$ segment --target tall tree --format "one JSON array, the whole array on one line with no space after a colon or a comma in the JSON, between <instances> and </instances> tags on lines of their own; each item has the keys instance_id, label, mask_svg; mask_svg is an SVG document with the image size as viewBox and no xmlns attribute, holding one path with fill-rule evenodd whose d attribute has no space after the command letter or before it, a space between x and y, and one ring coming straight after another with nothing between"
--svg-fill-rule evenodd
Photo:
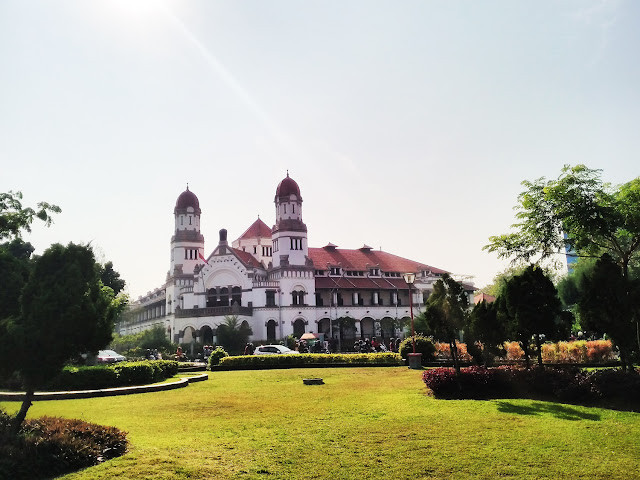
<instances>
[{"instance_id":1,"label":"tall tree","mask_svg":"<svg viewBox=\"0 0 640 480\"><path fill-rule=\"evenodd\" d=\"M578 306L582 326L588 330L600 333L607 333L618 347L623 370L633 371L632 353L635 345L634 330L634 320L640 310L640 282L636 280L631 280L623 275L621 268L612 259L608 254L604 254L596 263L592 270L582 278L582 286Z\"/></svg>"},{"instance_id":2,"label":"tall tree","mask_svg":"<svg viewBox=\"0 0 640 480\"><path fill-rule=\"evenodd\" d=\"M449 343L454 366L459 374L460 369L457 351L457 339L466 322L469 304L468 296L463 286L445 273L434 285L434 290L428 298L424 310L414 321L414 329L421 333L434 336L435 338Z\"/></svg>"},{"instance_id":3,"label":"tall tree","mask_svg":"<svg viewBox=\"0 0 640 480\"><path fill-rule=\"evenodd\" d=\"M524 181L525 191L519 194L516 217L521 221L513 225L516 231L508 234L490 237L490 243L484 249L497 253L499 257L528 261L537 259L544 260L565 252L567 248L573 249L578 256L597 258L606 253L620 266L623 277L628 278L631 269L638 264L640 255L640 176L618 187L602 182L599 170L590 169L583 165L573 167L565 165L558 180L547 180L543 177L534 181ZM636 316L635 323L637 347L640 351L640 322ZM625 323L629 319L619 319Z\"/></svg>"},{"instance_id":4,"label":"tall tree","mask_svg":"<svg viewBox=\"0 0 640 480\"><path fill-rule=\"evenodd\" d=\"M121 279L119 273L113 269L113 264L111 261L107 261L105 264L100 266L100 278L103 284L109 287L113 290L115 296L116 295L120 294L123 290L126 284L125 280Z\"/></svg>"},{"instance_id":5,"label":"tall tree","mask_svg":"<svg viewBox=\"0 0 640 480\"><path fill-rule=\"evenodd\" d=\"M529 369L530 344L532 337L535 342L539 366L542 366L541 343L541 334L550 339L566 338L572 322L572 315L562 310L561 302L557 294L556 288L540 267L531 264L522 274L514 276L509 280L503 293L498 299L499 307L507 318L509 331L519 342L525 355L526 365Z\"/></svg>"},{"instance_id":6,"label":"tall tree","mask_svg":"<svg viewBox=\"0 0 640 480\"><path fill-rule=\"evenodd\" d=\"M99 268L90 247L71 243L66 246L55 244L45 251L34 263L32 271L22 291L20 302L20 315L0 322L0 337L9 342L9 348L0 351L0 368L19 372L26 395L14 422L14 431L17 432L29 409L36 389L42 387L46 381L59 372L69 359L86 352L95 352L110 343L116 310L111 289L102 285L99 278Z\"/></svg>"},{"instance_id":7,"label":"tall tree","mask_svg":"<svg viewBox=\"0 0 640 480\"><path fill-rule=\"evenodd\" d=\"M465 329L467 346L467 350L474 358L477 362L486 365L493 363L493 357L504 355L504 343L508 338L508 334L506 329L506 325L496 302L490 303L483 301L476 304L468 317L468 321Z\"/></svg>"}]
</instances>

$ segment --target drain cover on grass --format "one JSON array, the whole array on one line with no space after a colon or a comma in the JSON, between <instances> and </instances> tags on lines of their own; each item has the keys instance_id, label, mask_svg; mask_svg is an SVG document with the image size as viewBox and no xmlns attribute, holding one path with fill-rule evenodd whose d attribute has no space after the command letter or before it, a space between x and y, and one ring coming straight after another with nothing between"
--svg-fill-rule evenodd
<instances>
[{"instance_id":1,"label":"drain cover on grass","mask_svg":"<svg viewBox=\"0 0 640 480\"><path fill-rule=\"evenodd\" d=\"M322 378L311 378L309 379L303 379L303 383L306 385L323 385L324 383Z\"/></svg>"}]
</instances>

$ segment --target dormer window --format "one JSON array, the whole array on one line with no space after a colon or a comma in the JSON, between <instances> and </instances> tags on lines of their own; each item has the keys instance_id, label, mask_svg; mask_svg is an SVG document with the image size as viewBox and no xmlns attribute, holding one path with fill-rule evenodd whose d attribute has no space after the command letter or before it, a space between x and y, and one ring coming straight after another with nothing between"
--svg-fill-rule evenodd
<instances>
[{"instance_id":1,"label":"dormer window","mask_svg":"<svg viewBox=\"0 0 640 480\"><path fill-rule=\"evenodd\" d=\"M334 276L341 275L341 268L339 267L331 267L330 270L330 275Z\"/></svg>"},{"instance_id":2,"label":"dormer window","mask_svg":"<svg viewBox=\"0 0 640 480\"><path fill-rule=\"evenodd\" d=\"M378 276L380 275L380 271L379 268L374 268L370 269L370 275L373 276Z\"/></svg>"}]
</instances>

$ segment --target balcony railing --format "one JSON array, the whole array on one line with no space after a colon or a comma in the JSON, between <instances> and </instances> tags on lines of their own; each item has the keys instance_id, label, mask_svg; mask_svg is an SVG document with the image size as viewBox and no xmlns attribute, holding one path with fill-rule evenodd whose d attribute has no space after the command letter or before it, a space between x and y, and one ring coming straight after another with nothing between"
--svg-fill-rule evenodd
<instances>
[{"instance_id":1,"label":"balcony railing","mask_svg":"<svg viewBox=\"0 0 640 480\"><path fill-rule=\"evenodd\" d=\"M253 307L245 306L219 306L213 307L187 309L176 309L175 315L178 318L212 316L243 315L252 317Z\"/></svg>"}]
</instances>

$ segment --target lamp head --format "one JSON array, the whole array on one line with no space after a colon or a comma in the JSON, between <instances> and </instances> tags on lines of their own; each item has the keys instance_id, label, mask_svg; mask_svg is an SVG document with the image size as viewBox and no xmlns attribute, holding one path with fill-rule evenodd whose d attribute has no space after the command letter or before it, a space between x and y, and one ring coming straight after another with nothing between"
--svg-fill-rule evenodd
<instances>
[{"instance_id":1,"label":"lamp head","mask_svg":"<svg viewBox=\"0 0 640 480\"><path fill-rule=\"evenodd\" d=\"M402 275L406 283L412 285L414 282L416 277L415 273L406 273Z\"/></svg>"}]
</instances>

